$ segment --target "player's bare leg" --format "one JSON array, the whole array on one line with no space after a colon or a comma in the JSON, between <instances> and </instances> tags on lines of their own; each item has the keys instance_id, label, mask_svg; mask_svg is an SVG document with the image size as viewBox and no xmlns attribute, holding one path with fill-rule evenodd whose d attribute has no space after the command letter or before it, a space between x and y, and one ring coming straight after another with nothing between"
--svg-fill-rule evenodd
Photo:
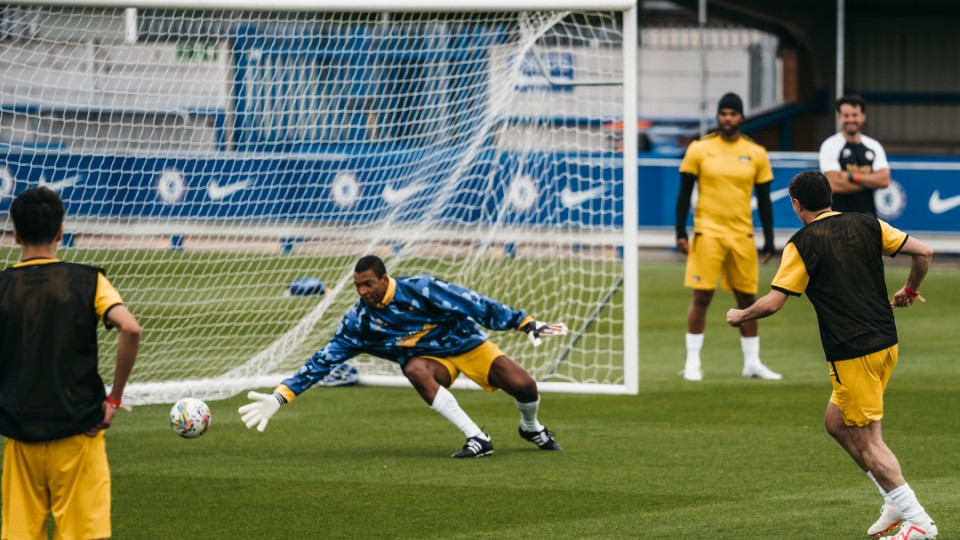
<instances>
[{"instance_id":1,"label":"player's bare leg","mask_svg":"<svg viewBox=\"0 0 960 540\"><path fill-rule=\"evenodd\" d=\"M454 396L446 389L453 383L450 374L446 367L434 360L419 357L409 360L403 368L404 374L427 404L462 431L467 440L462 450L451 456L457 458L480 457L492 454L493 448L491 440L462 409Z\"/></svg>"},{"instance_id":2,"label":"player's bare leg","mask_svg":"<svg viewBox=\"0 0 960 540\"><path fill-rule=\"evenodd\" d=\"M824 416L824 425L826 430L850 456L875 484L884 500L880 517L875 523L868 528L867 535L874 536L890 531L899 524L902 519L902 514L890 498L887 492L879 483L873 473L869 470L859 449L854 442L850 429L845 422L838 406L829 401Z\"/></svg>"},{"instance_id":3,"label":"player's bare leg","mask_svg":"<svg viewBox=\"0 0 960 540\"><path fill-rule=\"evenodd\" d=\"M560 446L553 438L552 434L539 422L537 417L540 401L536 382L524 368L507 356L499 356L493 361L488 374L488 383L492 386L503 390L515 399L515 404L521 415L519 433L524 439L534 443L542 450L562 450Z\"/></svg>"},{"instance_id":4,"label":"player's bare leg","mask_svg":"<svg viewBox=\"0 0 960 540\"><path fill-rule=\"evenodd\" d=\"M881 487L888 492L904 484L905 482L899 461L882 439L882 429L881 422L877 421L864 426L850 426L848 430L851 439L862 457L865 470L872 471Z\"/></svg>"},{"instance_id":5,"label":"player's bare leg","mask_svg":"<svg viewBox=\"0 0 960 540\"><path fill-rule=\"evenodd\" d=\"M707 310L714 295L714 290L702 290L694 289L687 316L686 351L686 359L684 369L682 373L684 379L692 381L702 380L701 361L700 354L703 344Z\"/></svg>"},{"instance_id":6,"label":"player's bare leg","mask_svg":"<svg viewBox=\"0 0 960 540\"><path fill-rule=\"evenodd\" d=\"M432 405L440 387L448 388L452 383L449 371L440 363L429 359L417 357L409 360L403 368L403 373L427 404Z\"/></svg>"},{"instance_id":7,"label":"player's bare leg","mask_svg":"<svg viewBox=\"0 0 960 540\"><path fill-rule=\"evenodd\" d=\"M703 334L705 330L706 318L706 314L714 295L715 290L704 290L694 289L693 292L691 303L688 309L687 320L687 332L691 334Z\"/></svg>"},{"instance_id":8,"label":"player's bare leg","mask_svg":"<svg viewBox=\"0 0 960 540\"><path fill-rule=\"evenodd\" d=\"M756 294L745 293L735 290L733 292L737 303L738 309L745 309L751 306L756 300ZM758 336L758 324L757 320L752 320L748 321L745 321L739 326L741 337L749 338Z\"/></svg>"},{"instance_id":9,"label":"player's bare leg","mask_svg":"<svg viewBox=\"0 0 960 540\"><path fill-rule=\"evenodd\" d=\"M778 380L782 378L780 374L771 370L761 362L759 350L758 324L757 320L744 321L740 328L741 344L744 360L744 364L742 373L744 377L771 380ZM756 294L734 290L734 295L739 309L746 309L756 301Z\"/></svg>"},{"instance_id":10,"label":"player's bare leg","mask_svg":"<svg viewBox=\"0 0 960 540\"><path fill-rule=\"evenodd\" d=\"M886 498L898 509L904 521L900 527L901 534L905 532L904 538L931 539L936 537L938 533L936 525L919 502L913 490L905 481L899 461L882 439L882 426L880 420L864 426L850 426L849 431L852 441L861 454L867 470L871 471L881 489L886 491Z\"/></svg>"},{"instance_id":11,"label":"player's bare leg","mask_svg":"<svg viewBox=\"0 0 960 540\"><path fill-rule=\"evenodd\" d=\"M850 429L845 422L838 406L832 402L828 403L824 418L825 429L841 446L846 451L862 470L868 472L869 470L859 449L854 442Z\"/></svg>"},{"instance_id":12,"label":"player's bare leg","mask_svg":"<svg viewBox=\"0 0 960 540\"><path fill-rule=\"evenodd\" d=\"M500 356L495 359L490 368L488 376L488 381L490 385L503 390L520 402L525 403L537 401L539 397L536 382L523 367L507 356Z\"/></svg>"}]
</instances>

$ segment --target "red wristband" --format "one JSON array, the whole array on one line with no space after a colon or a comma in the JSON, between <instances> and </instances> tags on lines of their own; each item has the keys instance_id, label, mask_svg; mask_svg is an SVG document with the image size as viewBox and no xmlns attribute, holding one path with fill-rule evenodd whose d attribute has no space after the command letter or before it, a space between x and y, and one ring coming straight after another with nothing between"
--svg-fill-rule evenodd
<instances>
[{"instance_id":1,"label":"red wristband","mask_svg":"<svg viewBox=\"0 0 960 540\"><path fill-rule=\"evenodd\" d=\"M917 291L910 289L906 284L903 288L905 293L912 297L918 297L920 293Z\"/></svg>"},{"instance_id":2,"label":"red wristband","mask_svg":"<svg viewBox=\"0 0 960 540\"><path fill-rule=\"evenodd\" d=\"M121 402L115 399L110 396L106 396L105 401L116 408L120 408L123 404Z\"/></svg>"}]
</instances>

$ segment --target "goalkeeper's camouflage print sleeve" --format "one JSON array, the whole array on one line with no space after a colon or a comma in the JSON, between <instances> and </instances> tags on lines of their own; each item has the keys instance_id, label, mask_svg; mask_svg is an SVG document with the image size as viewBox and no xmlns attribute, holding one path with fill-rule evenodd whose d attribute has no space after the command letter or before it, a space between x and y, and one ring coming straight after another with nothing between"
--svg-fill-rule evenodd
<instances>
[{"instance_id":1,"label":"goalkeeper's camouflage print sleeve","mask_svg":"<svg viewBox=\"0 0 960 540\"><path fill-rule=\"evenodd\" d=\"M411 295L418 294L428 304L442 311L449 313L456 313L469 317L485 328L498 331L518 329L528 317L524 311L511 308L465 287L455 284L427 275L422 275L411 278L406 278L412 287Z\"/></svg>"},{"instance_id":2,"label":"goalkeeper's camouflage print sleeve","mask_svg":"<svg viewBox=\"0 0 960 540\"><path fill-rule=\"evenodd\" d=\"M282 395L287 401L291 401L294 397L315 384L328 374L334 367L345 362L362 351L363 343L348 334L347 323L351 316L355 316L356 307L344 317L330 342L314 354L290 377L284 380L276 391ZM293 393L285 392L283 387Z\"/></svg>"},{"instance_id":3,"label":"goalkeeper's camouflage print sleeve","mask_svg":"<svg viewBox=\"0 0 960 540\"><path fill-rule=\"evenodd\" d=\"M276 391L289 401L327 375L332 368L361 353L369 354L404 366L409 359L419 356L447 357L465 353L479 346L489 338L479 325L492 330L515 330L531 319L524 311L514 309L464 287L447 282L428 275L394 278L395 288L393 296L384 300L384 305L373 307L358 301L344 317L331 341L316 353L291 377L283 381Z\"/></svg>"}]
</instances>

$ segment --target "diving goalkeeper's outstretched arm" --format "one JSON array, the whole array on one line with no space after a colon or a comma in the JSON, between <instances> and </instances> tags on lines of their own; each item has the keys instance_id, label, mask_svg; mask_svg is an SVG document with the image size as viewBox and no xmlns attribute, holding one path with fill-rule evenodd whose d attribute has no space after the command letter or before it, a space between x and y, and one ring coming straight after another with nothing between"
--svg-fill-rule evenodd
<instances>
[{"instance_id":1,"label":"diving goalkeeper's outstretched arm","mask_svg":"<svg viewBox=\"0 0 960 540\"><path fill-rule=\"evenodd\" d=\"M245 425L249 428L257 427L258 431L264 431L268 422L282 404L290 402L298 395L318 382L336 366L355 356L360 350L358 342L346 334L344 320L330 342L313 355L290 377L286 379L269 395L253 391L248 392L247 396L252 402L237 409Z\"/></svg>"}]
</instances>

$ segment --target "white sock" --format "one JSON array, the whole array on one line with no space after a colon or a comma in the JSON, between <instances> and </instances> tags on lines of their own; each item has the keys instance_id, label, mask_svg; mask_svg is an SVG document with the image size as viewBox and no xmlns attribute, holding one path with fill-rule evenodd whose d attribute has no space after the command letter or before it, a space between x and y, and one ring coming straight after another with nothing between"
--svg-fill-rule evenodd
<instances>
[{"instance_id":1,"label":"white sock","mask_svg":"<svg viewBox=\"0 0 960 540\"><path fill-rule=\"evenodd\" d=\"M913 490L905 482L905 484L888 492L888 496L896 505L900 510L905 520L915 520L927 514L924 509L920 504Z\"/></svg>"},{"instance_id":2,"label":"white sock","mask_svg":"<svg viewBox=\"0 0 960 540\"><path fill-rule=\"evenodd\" d=\"M704 334L696 334L686 333L686 350L687 354L686 359L686 366L699 368L701 363L700 354L703 344L704 338Z\"/></svg>"},{"instance_id":3,"label":"white sock","mask_svg":"<svg viewBox=\"0 0 960 540\"><path fill-rule=\"evenodd\" d=\"M521 415L521 420L520 425L525 431L532 432L539 432L545 428L538 422L537 416L540 400L538 396L538 399L532 402L524 403L515 400L515 404Z\"/></svg>"},{"instance_id":4,"label":"white sock","mask_svg":"<svg viewBox=\"0 0 960 540\"><path fill-rule=\"evenodd\" d=\"M481 434L481 430L460 407L455 397L445 388L441 386L438 391L430 407L436 411L462 431L467 438L475 437Z\"/></svg>"},{"instance_id":5,"label":"white sock","mask_svg":"<svg viewBox=\"0 0 960 540\"><path fill-rule=\"evenodd\" d=\"M867 475L874 484L875 484L881 495L885 499L889 499L888 494L880 485L875 478L871 471L867 471Z\"/></svg>"},{"instance_id":6,"label":"white sock","mask_svg":"<svg viewBox=\"0 0 960 540\"><path fill-rule=\"evenodd\" d=\"M759 347L759 337L741 337L741 345L744 358L744 366L746 367L755 366L760 364Z\"/></svg>"}]
</instances>

